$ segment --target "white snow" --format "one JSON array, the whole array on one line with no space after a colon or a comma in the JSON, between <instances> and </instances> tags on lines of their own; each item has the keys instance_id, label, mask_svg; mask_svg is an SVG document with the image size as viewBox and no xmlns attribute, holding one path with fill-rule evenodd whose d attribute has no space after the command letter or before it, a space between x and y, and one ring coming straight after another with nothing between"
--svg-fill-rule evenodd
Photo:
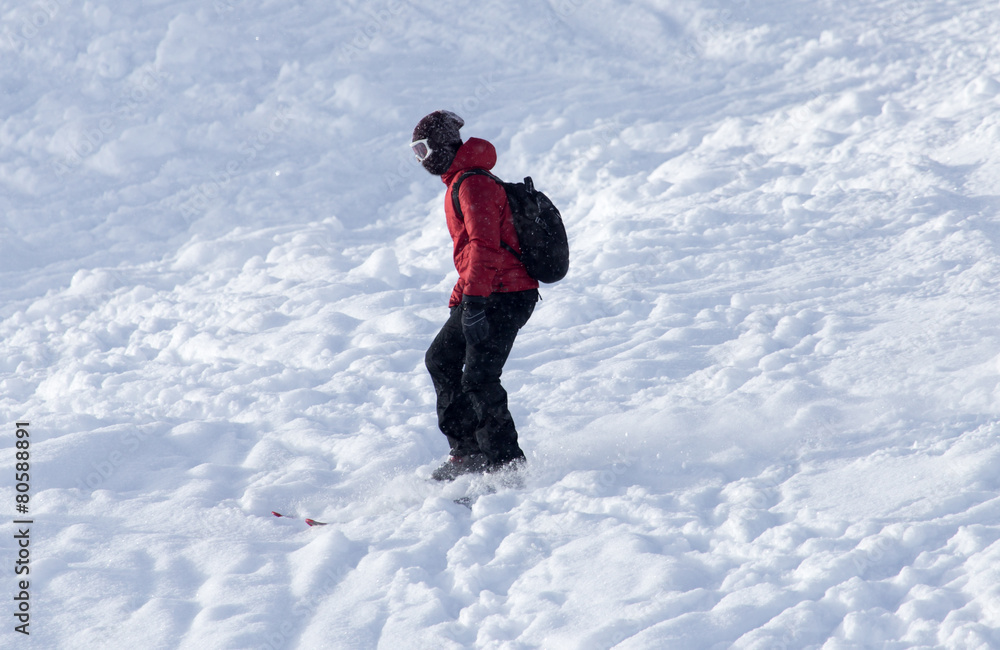
<instances>
[{"instance_id":1,"label":"white snow","mask_svg":"<svg viewBox=\"0 0 1000 650\"><path fill-rule=\"evenodd\" d=\"M39 648L1000 648L1000 58L1000 6L988 1L564 0L450 5L425 0L73 2L0 2L0 427L4 622L0 645ZM572 240L571 274L548 288L503 373L531 470L526 489L481 497L471 510L453 502L465 485L434 486L422 478L446 455L422 355L442 322L455 275L443 215L444 187L414 162L406 144L418 118L441 107L464 116L464 134L494 141L504 178L529 176L560 205ZM17 543L14 432L18 421L31 422L30 638L14 631ZM330 522L320 529L270 515L271 510Z\"/></svg>"}]
</instances>

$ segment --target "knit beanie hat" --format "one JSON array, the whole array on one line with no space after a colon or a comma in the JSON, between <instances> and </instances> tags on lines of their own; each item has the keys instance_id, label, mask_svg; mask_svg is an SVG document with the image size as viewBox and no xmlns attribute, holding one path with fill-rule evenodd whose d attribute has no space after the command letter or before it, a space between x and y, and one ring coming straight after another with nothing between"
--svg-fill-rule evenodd
<instances>
[{"instance_id":1,"label":"knit beanie hat","mask_svg":"<svg viewBox=\"0 0 1000 650\"><path fill-rule=\"evenodd\" d=\"M427 139L427 143L431 153L421 163L428 172L435 175L442 175L449 169L462 142L459 131L464 124L464 120L452 111L438 110L422 118L414 129L411 142Z\"/></svg>"}]
</instances>

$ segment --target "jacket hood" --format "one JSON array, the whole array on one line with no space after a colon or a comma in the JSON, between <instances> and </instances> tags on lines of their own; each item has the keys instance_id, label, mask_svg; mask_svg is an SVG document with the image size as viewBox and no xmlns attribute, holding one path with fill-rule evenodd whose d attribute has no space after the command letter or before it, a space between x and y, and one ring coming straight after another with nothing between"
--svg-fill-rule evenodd
<instances>
[{"instance_id":1,"label":"jacket hood","mask_svg":"<svg viewBox=\"0 0 1000 650\"><path fill-rule=\"evenodd\" d=\"M451 165L446 173L442 175L443 182L449 185L462 172L472 168L491 170L497 162L496 148L488 141L477 138L469 138L459 149Z\"/></svg>"}]
</instances>

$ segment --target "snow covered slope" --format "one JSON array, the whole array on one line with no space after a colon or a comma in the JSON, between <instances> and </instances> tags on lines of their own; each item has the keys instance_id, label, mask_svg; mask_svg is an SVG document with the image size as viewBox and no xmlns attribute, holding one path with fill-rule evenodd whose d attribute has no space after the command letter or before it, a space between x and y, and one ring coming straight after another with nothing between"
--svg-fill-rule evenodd
<instances>
[{"instance_id":1,"label":"snow covered slope","mask_svg":"<svg viewBox=\"0 0 1000 650\"><path fill-rule=\"evenodd\" d=\"M0 629L3 646L46 648L1000 648L1000 442L1000 81L999 6L986 0L832 2L605 0L486 2L464 10L427 0L71 2L0 2L0 228L0 454L4 598L15 597L15 422L31 422L31 637ZM463 485L440 488L421 480L444 455L422 354L443 320L454 275L442 212L444 187L415 164L406 145L416 120L439 107L460 113L470 134L496 143L501 177L531 176L563 209L573 253L570 277L551 287L520 337L504 376L531 468L527 489L482 497L471 510L451 502ZM271 509L328 521L322 529L271 517Z\"/></svg>"}]
</instances>

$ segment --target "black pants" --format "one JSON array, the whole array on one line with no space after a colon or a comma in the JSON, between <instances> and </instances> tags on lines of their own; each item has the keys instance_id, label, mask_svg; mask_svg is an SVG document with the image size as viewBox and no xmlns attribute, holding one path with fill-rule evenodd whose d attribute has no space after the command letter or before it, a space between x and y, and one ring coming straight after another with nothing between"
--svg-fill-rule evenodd
<instances>
[{"instance_id":1,"label":"black pants","mask_svg":"<svg viewBox=\"0 0 1000 650\"><path fill-rule=\"evenodd\" d=\"M436 390L439 427L449 441L452 455L463 456L473 453L483 453L493 465L525 457L517 442L517 432L508 408L507 394L500 382L501 373L518 332L530 318L538 298L537 290L496 294L489 296L485 313L490 326L488 339L475 346L467 344L461 325L461 306L453 307L449 318L425 354L425 362Z\"/></svg>"}]
</instances>

